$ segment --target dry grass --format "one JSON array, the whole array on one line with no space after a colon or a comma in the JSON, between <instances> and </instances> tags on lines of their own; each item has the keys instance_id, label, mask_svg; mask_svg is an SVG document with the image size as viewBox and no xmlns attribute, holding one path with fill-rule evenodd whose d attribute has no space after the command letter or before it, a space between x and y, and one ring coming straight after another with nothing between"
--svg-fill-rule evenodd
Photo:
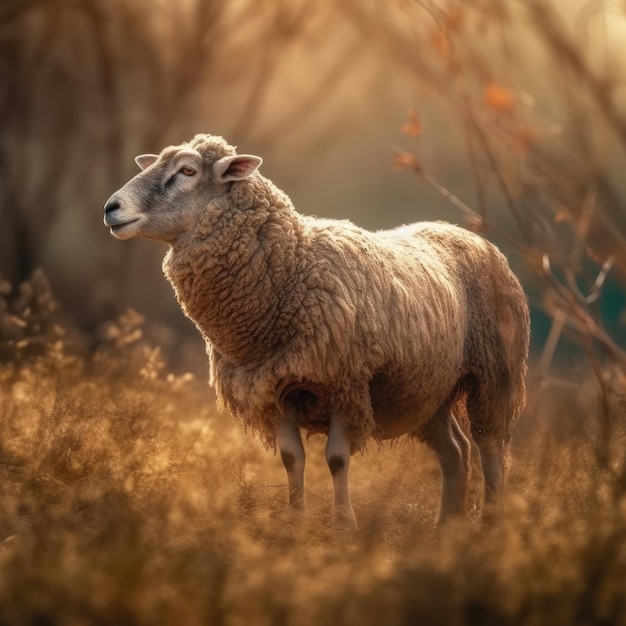
<instances>
[{"instance_id":1,"label":"dry grass","mask_svg":"<svg viewBox=\"0 0 626 626\"><path fill-rule=\"evenodd\" d=\"M157 352L142 341L140 317L130 314L103 329L101 343L90 357L81 357L53 320L54 303L41 275L24 288L20 310L3 308L4 364L0 371L0 624L186 624L553 624L626 624L626 471L623 428L614 424L608 457L599 455L597 419L586 388L561 398L552 393L534 417L526 416L517 431L507 498L490 529L478 523L480 485L475 483L467 519L435 533L432 526L439 494L438 468L428 449L401 441L390 448L373 448L353 461L354 502L361 529L353 536L330 532L331 482L323 460L321 438L309 440L308 494L312 510L310 519L296 515L288 508L286 480L279 460L225 416L216 414L204 382L167 374ZM623 410L624 397L616 396L615 412Z\"/></svg>"}]
</instances>

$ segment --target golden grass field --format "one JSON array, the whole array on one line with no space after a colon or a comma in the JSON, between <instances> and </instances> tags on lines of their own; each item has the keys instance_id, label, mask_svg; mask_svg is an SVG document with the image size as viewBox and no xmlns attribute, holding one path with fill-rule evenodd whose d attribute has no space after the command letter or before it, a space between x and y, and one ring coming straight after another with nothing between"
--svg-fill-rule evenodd
<instances>
[{"instance_id":1,"label":"golden grass field","mask_svg":"<svg viewBox=\"0 0 626 626\"><path fill-rule=\"evenodd\" d=\"M439 495L439 470L429 449L404 440L380 449L374 444L352 463L353 501L360 526L355 535L330 531L331 482L323 456L323 438L308 440L307 492L312 513L306 518L289 510L286 479L280 460L227 416L217 414L206 381L168 374L157 350L143 341L140 316L130 313L106 328L99 346L86 357L72 349L72 340L41 310L52 308L50 296L32 294L22 318L3 314L5 337L12 323L14 339L3 343L0 376L0 624L223 625L540 624L626 624L626 471L623 424L599 424L593 382L565 392L544 391L535 414L521 417L514 440L507 496L489 528L479 522L479 472L475 470L467 519L434 531ZM616 394L610 408L623 418L625 398Z\"/></svg>"}]
</instances>

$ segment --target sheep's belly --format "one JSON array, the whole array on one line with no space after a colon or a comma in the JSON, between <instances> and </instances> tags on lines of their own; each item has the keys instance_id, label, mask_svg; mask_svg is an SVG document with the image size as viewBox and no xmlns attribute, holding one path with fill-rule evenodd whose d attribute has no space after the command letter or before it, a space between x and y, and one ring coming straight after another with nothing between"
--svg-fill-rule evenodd
<instances>
[{"instance_id":1,"label":"sheep's belly","mask_svg":"<svg viewBox=\"0 0 626 626\"><path fill-rule=\"evenodd\" d=\"M436 412L450 397L454 390L457 381L452 377L439 377L435 380L426 379L421 385L415 382L410 386L405 386L398 375L391 376L379 374L374 377L370 384L370 398L375 426L372 436L377 439L392 439L408 433L419 436L424 426ZM293 411L300 427L312 433L327 433L333 409L333 393L329 388L323 385L304 380L299 380L286 385L280 394L280 403L284 410Z\"/></svg>"},{"instance_id":2,"label":"sheep's belly","mask_svg":"<svg viewBox=\"0 0 626 626\"><path fill-rule=\"evenodd\" d=\"M376 426L372 436L378 439L392 439L408 433L419 436L423 428L442 406L449 400L455 389L457 381L455 376L445 376L434 379L424 379L421 383L414 380L410 386L405 386L397 378L378 374L370 383L370 397Z\"/></svg>"},{"instance_id":3,"label":"sheep's belly","mask_svg":"<svg viewBox=\"0 0 626 626\"><path fill-rule=\"evenodd\" d=\"M374 419L376 427L372 434L375 439L383 440L392 439L408 434L419 436L423 429L435 412L420 410L419 405L412 404L411 406L393 407L382 410L374 410Z\"/></svg>"}]
</instances>

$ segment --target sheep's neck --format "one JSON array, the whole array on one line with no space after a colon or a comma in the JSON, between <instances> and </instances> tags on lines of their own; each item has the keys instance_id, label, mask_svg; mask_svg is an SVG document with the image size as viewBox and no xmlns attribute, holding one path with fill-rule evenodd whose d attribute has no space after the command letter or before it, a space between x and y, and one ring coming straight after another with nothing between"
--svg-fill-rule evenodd
<instances>
[{"instance_id":1,"label":"sheep's neck","mask_svg":"<svg viewBox=\"0 0 626 626\"><path fill-rule=\"evenodd\" d=\"M251 214L247 223L240 221L226 221L207 230L209 234L205 236L201 231L186 241L172 246L164 261L164 271L174 288L179 302L186 315L193 320L202 334L222 356L234 362L247 362L260 358L280 341L285 318L289 318L289 310L298 305L292 297L286 297L292 289L286 277L293 276L296 248L293 228L285 228L284 219L274 221L268 215L262 224L254 223L259 217ZM263 231L272 228L272 237L264 236ZM209 233L219 233L218 237Z\"/></svg>"}]
</instances>

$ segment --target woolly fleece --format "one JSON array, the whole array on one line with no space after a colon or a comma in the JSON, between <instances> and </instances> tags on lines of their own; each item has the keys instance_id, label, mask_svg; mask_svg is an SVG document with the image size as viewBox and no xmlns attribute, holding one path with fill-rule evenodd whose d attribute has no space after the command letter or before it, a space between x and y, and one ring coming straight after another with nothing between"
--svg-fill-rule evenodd
<instances>
[{"instance_id":1,"label":"woolly fleece","mask_svg":"<svg viewBox=\"0 0 626 626\"><path fill-rule=\"evenodd\" d=\"M494 246L476 234L446 223L418 223L387 231L369 232L347 221L319 219L298 214L286 194L256 171L246 180L232 183L228 194L212 202L197 217L196 226L172 244L162 265L183 310L204 336L210 363L210 382L215 387L220 404L238 416L270 446L275 446L275 426L284 408L279 400L284 389L301 388L315 391L314 410L308 424L306 403L300 404L302 425L313 431L325 431L330 412L337 412L348 428L354 450L362 448L369 436L384 440L407 433L427 440L429 421L458 398L465 398L473 437L495 436L505 442L525 403L525 377L529 338L529 319L526 299L504 256ZM188 144L200 152L206 164L236 151L220 137L199 134Z\"/></svg>"}]
</instances>

